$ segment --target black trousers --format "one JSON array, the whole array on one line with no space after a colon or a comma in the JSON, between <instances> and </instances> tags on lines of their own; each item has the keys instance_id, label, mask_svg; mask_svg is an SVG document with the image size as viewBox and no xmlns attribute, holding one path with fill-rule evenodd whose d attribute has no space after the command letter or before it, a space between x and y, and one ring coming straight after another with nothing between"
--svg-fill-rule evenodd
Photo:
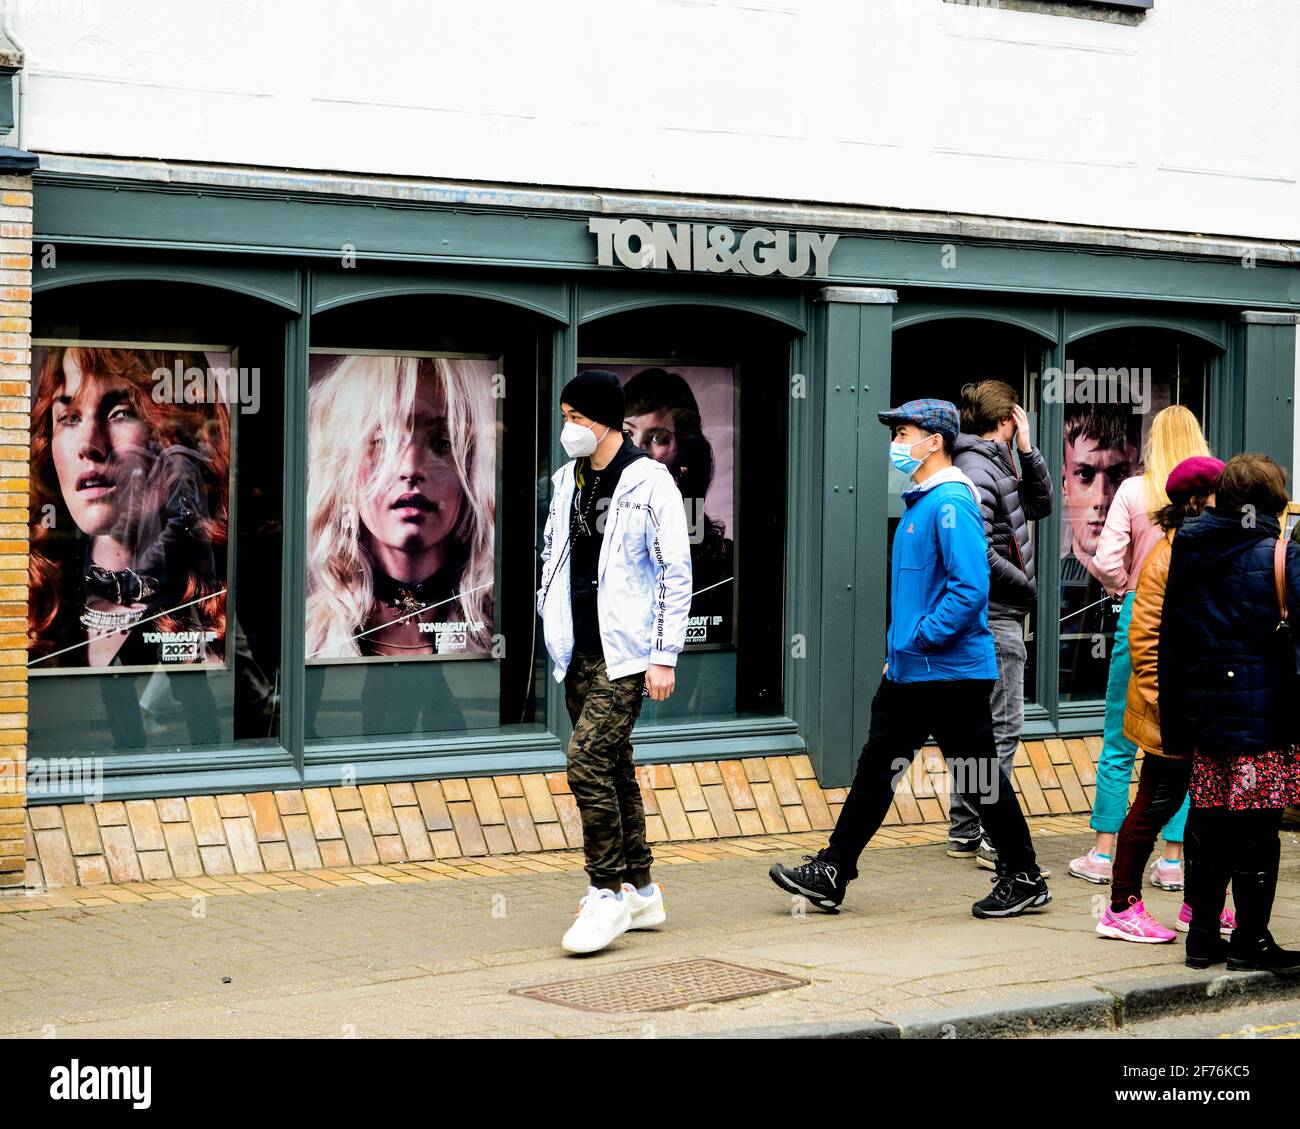
<instances>
[{"instance_id":1,"label":"black trousers","mask_svg":"<svg viewBox=\"0 0 1300 1129\"><path fill-rule=\"evenodd\" d=\"M1216 936L1230 882L1235 900L1237 928L1233 933L1239 944L1264 936L1268 928L1278 879L1282 809L1236 810L1193 806L1189 810L1186 834L1185 898L1192 911L1191 931Z\"/></svg>"},{"instance_id":2,"label":"black trousers","mask_svg":"<svg viewBox=\"0 0 1300 1129\"><path fill-rule=\"evenodd\" d=\"M846 878L856 877L856 862L887 814L895 785L908 769L917 751L932 734L947 761L954 790L960 790L977 809L983 829L998 853L999 873L1039 875L1030 832L1010 782L1000 764L994 736L990 703L993 680L894 682L885 677L873 699L869 735L858 762L855 778L827 847L828 856Z\"/></svg>"}]
</instances>

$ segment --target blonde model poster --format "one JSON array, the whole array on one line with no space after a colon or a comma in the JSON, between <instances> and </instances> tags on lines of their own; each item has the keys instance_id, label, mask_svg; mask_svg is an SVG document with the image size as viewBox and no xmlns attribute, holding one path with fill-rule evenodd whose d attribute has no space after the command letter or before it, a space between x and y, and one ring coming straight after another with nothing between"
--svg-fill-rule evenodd
<instances>
[{"instance_id":1,"label":"blonde model poster","mask_svg":"<svg viewBox=\"0 0 1300 1129\"><path fill-rule=\"evenodd\" d=\"M458 355L388 355L313 351L309 392L306 640L308 662L319 663L485 656L491 652L493 632L496 484L496 359Z\"/></svg>"},{"instance_id":2,"label":"blonde model poster","mask_svg":"<svg viewBox=\"0 0 1300 1129\"><path fill-rule=\"evenodd\" d=\"M188 345L36 341L31 355L35 382L31 437L28 665L34 674L111 668L114 672L225 665L229 574L228 522L231 482L231 351ZM177 373L193 378L182 386Z\"/></svg>"}]
</instances>

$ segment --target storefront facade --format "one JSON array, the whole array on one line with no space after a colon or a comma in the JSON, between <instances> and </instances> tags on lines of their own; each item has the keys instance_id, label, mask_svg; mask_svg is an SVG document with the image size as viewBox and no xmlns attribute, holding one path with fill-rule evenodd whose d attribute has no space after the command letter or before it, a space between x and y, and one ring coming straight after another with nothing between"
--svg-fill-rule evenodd
<instances>
[{"instance_id":1,"label":"storefront facade","mask_svg":"<svg viewBox=\"0 0 1300 1129\"><path fill-rule=\"evenodd\" d=\"M1079 566L1108 489L1135 469L1149 418L1167 402L1191 405L1218 454L1257 449L1292 464L1299 271L1288 247L916 214L461 186L55 158L37 172L33 189L30 456L28 648L10 647L27 676L25 807L62 806L199 796L254 795L562 772L569 723L536 620L537 557L559 450L558 390L580 367L609 367L644 391L636 417L683 481L699 551L692 635L673 700L646 708L635 735L638 761L658 766L805 757L823 791L845 787L863 740L885 647L888 547L900 506L876 412L915 395L956 398L964 382L996 376L1019 387L1056 480L1061 518L1038 524L1039 598L1029 626L1026 739L1065 741L1099 733L1110 624ZM60 465L59 428L96 427L74 412L90 366L150 375L148 420L164 448L185 447L207 552L202 563L155 553L145 579L165 577L180 614L129 624L132 650L96 655L76 616L77 580L93 563L94 507L106 486ZM383 539L355 480L381 422L410 394L431 396L451 494L417 504L445 513L455 598L386 587L365 547ZM176 508L156 486L134 517L142 549L164 544ZM378 644L394 619L446 603L414 643ZM103 433L139 425L99 399ZM70 789L53 765L78 764Z\"/></svg>"}]
</instances>

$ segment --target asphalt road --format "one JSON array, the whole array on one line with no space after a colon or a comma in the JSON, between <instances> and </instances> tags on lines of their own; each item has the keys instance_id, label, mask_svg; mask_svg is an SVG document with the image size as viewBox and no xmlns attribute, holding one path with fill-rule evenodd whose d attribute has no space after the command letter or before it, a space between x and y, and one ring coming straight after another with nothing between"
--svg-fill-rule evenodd
<instances>
[{"instance_id":1,"label":"asphalt road","mask_svg":"<svg viewBox=\"0 0 1300 1129\"><path fill-rule=\"evenodd\" d=\"M1244 1006L1224 1010L1171 1016L1110 1031L1076 1032L1072 1036L1060 1035L1045 1036L1050 1038L1079 1037L1098 1039L1127 1040L1213 1039L1235 1040L1258 1039L1300 1039L1300 999L1291 998L1271 1001L1257 1001Z\"/></svg>"}]
</instances>

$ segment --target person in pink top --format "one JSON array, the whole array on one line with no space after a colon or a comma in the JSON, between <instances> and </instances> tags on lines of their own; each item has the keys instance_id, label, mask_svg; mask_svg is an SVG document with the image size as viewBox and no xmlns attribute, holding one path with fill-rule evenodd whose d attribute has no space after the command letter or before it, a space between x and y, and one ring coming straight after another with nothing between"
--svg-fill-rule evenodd
<instances>
[{"instance_id":1,"label":"person in pink top","mask_svg":"<svg viewBox=\"0 0 1300 1129\"><path fill-rule=\"evenodd\" d=\"M1162 535L1151 516L1149 492L1144 474L1132 477L1122 483L1113 501L1092 562L1093 570L1107 592L1116 595L1134 593L1143 566Z\"/></svg>"},{"instance_id":2,"label":"person in pink top","mask_svg":"<svg viewBox=\"0 0 1300 1129\"><path fill-rule=\"evenodd\" d=\"M1163 534L1151 515L1170 502L1165 487L1172 469L1185 459L1211 454L1196 416L1183 405L1172 405L1159 412L1152 421L1143 453L1143 473L1123 481L1114 498L1089 568L1109 594L1122 603L1109 664L1105 708L1103 746L1098 768L1091 826L1096 833L1095 845L1088 853L1070 862L1070 875L1099 884L1110 883L1116 838L1126 815L1137 746L1123 735L1123 724L1131 666L1127 636L1134 596L1143 566ZM1167 890L1183 889L1182 843L1188 805L1186 801L1162 830L1166 848L1150 872L1152 885Z\"/></svg>"}]
</instances>

